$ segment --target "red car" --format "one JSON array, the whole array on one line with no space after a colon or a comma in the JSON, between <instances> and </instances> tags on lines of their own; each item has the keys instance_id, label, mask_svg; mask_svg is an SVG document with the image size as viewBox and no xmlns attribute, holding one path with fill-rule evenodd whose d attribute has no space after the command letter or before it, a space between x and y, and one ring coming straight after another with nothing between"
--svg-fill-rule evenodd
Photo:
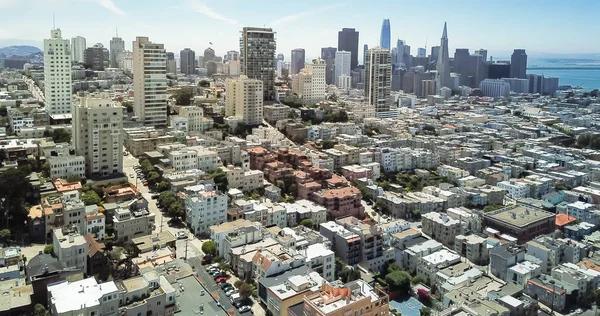
<instances>
[{"instance_id":1,"label":"red car","mask_svg":"<svg viewBox=\"0 0 600 316\"><path fill-rule=\"evenodd\" d=\"M223 283L227 281L227 278L225 277L220 277L215 280L217 284L218 283Z\"/></svg>"}]
</instances>

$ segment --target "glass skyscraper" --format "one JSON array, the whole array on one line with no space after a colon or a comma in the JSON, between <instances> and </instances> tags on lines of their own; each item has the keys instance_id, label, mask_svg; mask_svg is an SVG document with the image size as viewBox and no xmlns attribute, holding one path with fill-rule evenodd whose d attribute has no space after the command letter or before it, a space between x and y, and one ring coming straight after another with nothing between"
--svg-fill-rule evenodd
<instances>
[{"instance_id":1,"label":"glass skyscraper","mask_svg":"<svg viewBox=\"0 0 600 316\"><path fill-rule=\"evenodd\" d=\"M384 49L390 50L391 46L391 36L390 23L389 19L384 19L383 22L381 30L380 46Z\"/></svg>"}]
</instances>

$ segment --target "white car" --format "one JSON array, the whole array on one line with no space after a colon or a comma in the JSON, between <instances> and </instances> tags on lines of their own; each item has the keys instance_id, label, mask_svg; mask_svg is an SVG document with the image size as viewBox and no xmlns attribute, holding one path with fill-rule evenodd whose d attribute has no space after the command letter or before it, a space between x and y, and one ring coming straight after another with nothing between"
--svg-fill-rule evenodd
<instances>
[{"instance_id":1,"label":"white car","mask_svg":"<svg viewBox=\"0 0 600 316\"><path fill-rule=\"evenodd\" d=\"M251 309L251 307L247 305L243 306L242 306L237 310L241 313L244 313L250 311Z\"/></svg>"},{"instance_id":2,"label":"white car","mask_svg":"<svg viewBox=\"0 0 600 316\"><path fill-rule=\"evenodd\" d=\"M225 293L228 297L238 292L234 289L232 289L230 290Z\"/></svg>"},{"instance_id":3,"label":"white car","mask_svg":"<svg viewBox=\"0 0 600 316\"><path fill-rule=\"evenodd\" d=\"M176 234L177 239L186 239L188 238L188 234L186 232L182 231L178 231Z\"/></svg>"}]
</instances>

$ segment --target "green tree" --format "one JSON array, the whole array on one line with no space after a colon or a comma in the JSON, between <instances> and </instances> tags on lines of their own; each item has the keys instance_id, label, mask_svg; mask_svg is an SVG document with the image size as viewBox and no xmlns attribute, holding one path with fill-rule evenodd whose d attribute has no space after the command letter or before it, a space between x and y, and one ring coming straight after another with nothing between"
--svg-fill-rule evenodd
<instances>
[{"instance_id":1,"label":"green tree","mask_svg":"<svg viewBox=\"0 0 600 316\"><path fill-rule=\"evenodd\" d=\"M206 80L201 80L198 84L198 86L203 87L210 87L210 82Z\"/></svg>"},{"instance_id":2,"label":"green tree","mask_svg":"<svg viewBox=\"0 0 600 316\"><path fill-rule=\"evenodd\" d=\"M431 316L432 312L431 308L425 306L421 308L420 313L421 316Z\"/></svg>"},{"instance_id":3,"label":"green tree","mask_svg":"<svg viewBox=\"0 0 600 316\"><path fill-rule=\"evenodd\" d=\"M82 180L81 176L77 175L69 175L66 180L70 183L79 182Z\"/></svg>"},{"instance_id":4,"label":"green tree","mask_svg":"<svg viewBox=\"0 0 600 316\"><path fill-rule=\"evenodd\" d=\"M238 293L239 291L240 296L245 297L250 297L252 294L253 288L250 284L243 282L242 283L238 288Z\"/></svg>"},{"instance_id":5,"label":"green tree","mask_svg":"<svg viewBox=\"0 0 600 316\"><path fill-rule=\"evenodd\" d=\"M323 140L321 144L322 144L322 149L328 149L333 148L335 143L331 140L327 139L325 140Z\"/></svg>"},{"instance_id":6,"label":"green tree","mask_svg":"<svg viewBox=\"0 0 600 316\"><path fill-rule=\"evenodd\" d=\"M6 228L1 230L0 231L0 242L1 240L4 246L5 244L5 246L9 244L9 240L11 237L11 233L10 229Z\"/></svg>"},{"instance_id":7,"label":"green tree","mask_svg":"<svg viewBox=\"0 0 600 316\"><path fill-rule=\"evenodd\" d=\"M299 117L298 113L294 110L290 110L289 115L288 113L288 118L291 119L297 119Z\"/></svg>"},{"instance_id":8,"label":"green tree","mask_svg":"<svg viewBox=\"0 0 600 316\"><path fill-rule=\"evenodd\" d=\"M154 171L150 171L152 172L148 173L147 178L146 178L148 182L151 186L153 186L161 180L161 176L156 172Z\"/></svg>"},{"instance_id":9,"label":"green tree","mask_svg":"<svg viewBox=\"0 0 600 316\"><path fill-rule=\"evenodd\" d=\"M483 210L484 213L491 212L499 209L504 208L504 205L488 205L484 207Z\"/></svg>"},{"instance_id":10,"label":"green tree","mask_svg":"<svg viewBox=\"0 0 600 316\"><path fill-rule=\"evenodd\" d=\"M0 106L0 116L2 117L6 117L8 115L7 111L7 107L5 106Z\"/></svg>"},{"instance_id":11,"label":"green tree","mask_svg":"<svg viewBox=\"0 0 600 316\"><path fill-rule=\"evenodd\" d=\"M174 192L169 190L170 191L165 191L160 193L158 199L159 204L164 207L165 207L172 204L172 203L177 202L177 198Z\"/></svg>"},{"instance_id":12,"label":"green tree","mask_svg":"<svg viewBox=\"0 0 600 316\"><path fill-rule=\"evenodd\" d=\"M223 260L221 260L218 265L220 270L224 271L228 271L232 268L231 267L228 263Z\"/></svg>"},{"instance_id":13,"label":"green tree","mask_svg":"<svg viewBox=\"0 0 600 316\"><path fill-rule=\"evenodd\" d=\"M391 262L387 267L386 271L388 274L392 272L399 271L403 271L402 267L396 262Z\"/></svg>"},{"instance_id":14,"label":"green tree","mask_svg":"<svg viewBox=\"0 0 600 316\"><path fill-rule=\"evenodd\" d=\"M51 314L43 305L38 303L34 307L34 316L51 316Z\"/></svg>"},{"instance_id":15,"label":"green tree","mask_svg":"<svg viewBox=\"0 0 600 316\"><path fill-rule=\"evenodd\" d=\"M163 180L156 185L156 189L159 193L160 192L166 191L170 189L169 183Z\"/></svg>"},{"instance_id":16,"label":"green tree","mask_svg":"<svg viewBox=\"0 0 600 316\"><path fill-rule=\"evenodd\" d=\"M172 96L175 100L176 105L181 105L185 106L190 105L195 94L193 88L189 87L184 87L180 89L173 92Z\"/></svg>"},{"instance_id":17,"label":"green tree","mask_svg":"<svg viewBox=\"0 0 600 316\"><path fill-rule=\"evenodd\" d=\"M71 139L71 134L67 132L64 128L59 128L54 130L52 134L52 138L54 143L70 143Z\"/></svg>"},{"instance_id":18,"label":"green tree","mask_svg":"<svg viewBox=\"0 0 600 316\"><path fill-rule=\"evenodd\" d=\"M385 280L388 285L390 291L398 291L404 293L408 293L410 290L410 285L411 277L407 272L403 271L394 271L387 274Z\"/></svg>"},{"instance_id":19,"label":"green tree","mask_svg":"<svg viewBox=\"0 0 600 316\"><path fill-rule=\"evenodd\" d=\"M215 256L217 251L216 250L216 243L212 240L210 240L203 243L201 248L202 252L208 255Z\"/></svg>"},{"instance_id":20,"label":"green tree","mask_svg":"<svg viewBox=\"0 0 600 316\"><path fill-rule=\"evenodd\" d=\"M519 117L522 115L522 112L520 111L515 111L514 110L513 115Z\"/></svg>"},{"instance_id":21,"label":"green tree","mask_svg":"<svg viewBox=\"0 0 600 316\"><path fill-rule=\"evenodd\" d=\"M345 283L360 279L361 277L360 271L358 269L346 266L342 270L339 274L339 276L341 279L343 283Z\"/></svg>"},{"instance_id":22,"label":"green tree","mask_svg":"<svg viewBox=\"0 0 600 316\"><path fill-rule=\"evenodd\" d=\"M419 276L414 276L413 278L412 276L411 283L413 284L417 284L424 283L425 281L425 279L423 277Z\"/></svg>"},{"instance_id":23,"label":"green tree","mask_svg":"<svg viewBox=\"0 0 600 316\"><path fill-rule=\"evenodd\" d=\"M134 111L133 106L133 102L129 101L124 101L120 104L127 109L127 113L133 113Z\"/></svg>"},{"instance_id":24,"label":"green tree","mask_svg":"<svg viewBox=\"0 0 600 316\"><path fill-rule=\"evenodd\" d=\"M100 205L101 201L101 199L97 193L93 190L92 190L85 193L81 196L81 200L83 201L85 205Z\"/></svg>"},{"instance_id":25,"label":"green tree","mask_svg":"<svg viewBox=\"0 0 600 316\"><path fill-rule=\"evenodd\" d=\"M4 162L7 158L7 155L5 150L4 149L0 149L0 163L1 165L3 161Z\"/></svg>"},{"instance_id":26,"label":"green tree","mask_svg":"<svg viewBox=\"0 0 600 316\"><path fill-rule=\"evenodd\" d=\"M41 167L42 176L48 178L50 177L50 165L48 161L46 161Z\"/></svg>"},{"instance_id":27,"label":"green tree","mask_svg":"<svg viewBox=\"0 0 600 316\"><path fill-rule=\"evenodd\" d=\"M248 134L247 131L247 127L245 123L241 122L239 123L238 123L233 132L234 134L234 135L245 138Z\"/></svg>"},{"instance_id":28,"label":"green tree","mask_svg":"<svg viewBox=\"0 0 600 316\"><path fill-rule=\"evenodd\" d=\"M166 210L167 214L173 217L179 217L183 218L185 215L185 210L184 208L179 201L174 201L166 207Z\"/></svg>"},{"instance_id":29,"label":"green tree","mask_svg":"<svg viewBox=\"0 0 600 316\"><path fill-rule=\"evenodd\" d=\"M23 224L27 219L28 213L24 206L25 198L27 192L32 192L31 185L27 179L28 174L24 170L14 169L8 169L0 174L0 203L1 201L0 208L5 211L0 212L0 223L4 224L8 222L8 227L22 228ZM8 221L6 217L8 214Z\"/></svg>"},{"instance_id":30,"label":"green tree","mask_svg":"<svg viewBox=\"0 0 600 316\"><path fill-rule=\"evenodd\" d=\"M308 228L312 228L313 227L313 223L311 219L305 218L307 219L303 219L300 223L300 225L304 226Z\"/></svg>"},{"instance_id":31,"label":"green tree","mask_svg":"<svg viewBox=\"0 0 600 316\"><path fill-rule=\"evenodd\" d=\"M227 174L221 168L217 168L217 169L208 174L208 178L214 180L215 184L219 190L219 191L223 192L227 192L228 183Z\"/></svg>"},{"instance_id":32,"label":"green tree","mask_svg":"<svg viewBox=\"0 0 600 316\"><path fill-rule=\"evenodd\" d=\"M43 252L46 254L53 254L53 244L49 244L45 245Z\"/></svg>"}]
</instances>

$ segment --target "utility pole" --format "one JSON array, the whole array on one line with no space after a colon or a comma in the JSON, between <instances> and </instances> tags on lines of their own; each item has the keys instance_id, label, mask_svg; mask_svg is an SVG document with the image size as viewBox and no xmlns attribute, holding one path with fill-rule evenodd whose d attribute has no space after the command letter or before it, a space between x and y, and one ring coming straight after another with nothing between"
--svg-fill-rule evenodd
<instances>
[{"instance_id":1,"label":"utility pole","mask_svg":"<svg viewBox=\"0 0 600 316\"><path fill-rule=\"evenodd\" d=\"M187 260L188 242L188 239L186 239L185 247L185 251L184 260Z\"/></svg>"},{"instance_id":2,"label":"utility pole","mask_svg":"<svg viewBox=\"0 0 600 316\"><path fill-rule=\"evenodd\" d=\"M163 221L164 217L162 213L161 215L161 218L160 231L162 234L163 225ZM187 246L187 243L186 244Z\"/></svg>"}]
</instances>

